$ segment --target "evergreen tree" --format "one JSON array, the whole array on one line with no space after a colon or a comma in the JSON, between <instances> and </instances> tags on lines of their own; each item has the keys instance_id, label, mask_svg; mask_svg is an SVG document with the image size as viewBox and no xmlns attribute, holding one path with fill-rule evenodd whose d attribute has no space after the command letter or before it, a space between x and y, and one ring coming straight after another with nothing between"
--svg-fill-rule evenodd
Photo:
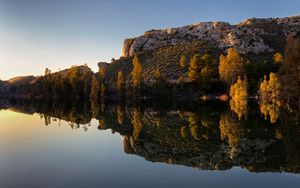
<instances>
[{"instance_id":1,"label":"evergreen tree","mask_svg":"<svg viewBox=\"0 0 300 188\"><path fill-rule=\"evenodd\" d=\"M190 62L189 70L188 74L188 78L192 81L198 81L199 79L199 73L201 70L200 63L201 65L201 59L200 55L197 54L193 56Z\"/></svg>"}]
</instances>

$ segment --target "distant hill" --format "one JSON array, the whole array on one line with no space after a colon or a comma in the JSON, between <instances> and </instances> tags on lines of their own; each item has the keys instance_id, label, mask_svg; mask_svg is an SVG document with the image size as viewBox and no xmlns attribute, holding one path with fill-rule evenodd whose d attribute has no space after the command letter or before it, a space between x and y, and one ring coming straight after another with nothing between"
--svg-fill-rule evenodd
<instances>
[{"instance_id":1,"label":"distant hill","mask_svg":"<svg viewBox=\"0 0 300 188\"><path fill-rule=\"evenodd\" d=\"M34 80L38 78L34 76L17 76L19 77L15 77L10 79L6 81L6 84L11 85L17 85L30 83L34 81Z\"/></svg>"},{"instance_id":2,"label":"distant hill","mask_svg":"<svg viewBox=\"0 0 300 188\"><path fill-rule=\"evenodd\" d=\"M90 79L93 74L94 74L90 68L84 65L80 65L82 66L72 66L71 68L65 69L61 71L56 72L47 74L47 76L20 76L10 79L6 81L0 81L0 87L1 91L5 93L7 95L14 96L18 96L23 95L21 96L34 95L38 96L50 94L49 93L50 90L44 89L51 87L51 83L52 85L59 80L69 80L70 75L72 74L72 70L74 71L76 68L76 73L79 76L77 81L80 82L78 81L84 82L86 77ZM85 75L81 78L80 75Z\"/></svg>"}]
</instances>

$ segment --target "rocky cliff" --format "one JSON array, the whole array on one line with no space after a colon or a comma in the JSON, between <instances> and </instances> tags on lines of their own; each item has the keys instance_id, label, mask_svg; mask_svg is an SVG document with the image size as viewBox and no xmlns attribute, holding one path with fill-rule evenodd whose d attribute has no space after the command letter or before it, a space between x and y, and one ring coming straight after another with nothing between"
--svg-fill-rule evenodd
<instances>
[{"instance_id":1,"label":"rocky cliff","mask_svg":"<svg viewBox=\"0 0 300 188\"><path fill-rule=\"evenodd\" d=\"M230 47L236 47L241 53L245 54L251 52L255 53L275 51L280 51L287 35L291 34L297 36L300 32L300 16L293 16L295 17L259 19L255 18L249 19L236 25L232 25L225 22L201 22L181 27L147 31L142 35L135 38L125 39L123 46L122 53L124 57L131 56L142 51L152 50L166 46L177 44L188 43L192 41L207 41L213 44L220 49L225 50Z\"/></svg>"}]
</instances>

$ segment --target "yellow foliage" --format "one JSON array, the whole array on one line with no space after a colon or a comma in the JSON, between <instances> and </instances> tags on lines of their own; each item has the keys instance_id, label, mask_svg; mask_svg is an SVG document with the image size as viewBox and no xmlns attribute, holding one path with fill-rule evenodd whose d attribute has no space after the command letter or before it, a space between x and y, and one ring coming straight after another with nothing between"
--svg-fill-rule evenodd
<instances>
[{"instance_id":1,"label":"yellow foliage","mask_svg":"<svg viewBox=\"0 0 300 188\"><path fill-rule=\"evenodd\" d=\"M180 66L183 68L185 68L187 61L185 56L183 54L180 59Z\"/></svg>"},{"instance_id":2,"label":"yellow foliage","mask_svg":"<svg viewBox=\"0 0 300 188\"><path fill-rule=\"evenodd\" d=\"M262 101L266 101L279 100L280 94L280 89L281 87L280 82L276 74L274 73L270 73L269 78L269 82L266 78L266 76L264 76L264 80L263 81L260 85L259 93L260 95L260 100Z\"/></svg>"},{"instance_id":3,"label":"yellow foliage","mask_svg":"<svg viewBox=\"0 0 300 188\"><path fill-rule=\"evenodd\" d=\"M182 138L186 138L188 133L187 127L184 126L180 128L180 133Z\"/></svg>"},{"instance_id":4,"label":"yellow foliage","mask_svg":"<svg viewBox=\"0 0 300 188\"><path fill-rule=\"evenodd\" d=\"M266 119L268 118L268 114L270 116L270 120L271 124L276 122L279 115L280 105L281 107L280 98L280 90L281 86L278 78L276 74L274 73L270 73L268 81L265 75L263 81L260 85L259 91L260 97L260 110Z\"/></svg>"},{"instance_id":5,"label":"yellow foliage","mask_svg":"<svg viewBox=\"0 0 300 188\"><path fill-rule=\"evenodd\" d=\"M134 87L139 87L142 81L142 67L137 56L136 54L133 60L133 65L132 76L133 78L132 83Z\"/></svg>"},{"instance_id":6,"label":"yellow foliage","mask_svg":"<svg viewBox=\"0 0 300 188\"><path fill-rule=\"evenodd\" d=\"M248 86L247 79L241 80L240 78L240 76L235 84L230 86L230 94L231 98L230 103L231 110L235 112L238 116L240 120L244 114L246 117L247 111L247 105L248 91L247 93Z\"/></svg>"},{"instance_id":7,"label":"yellow foliage","mask_svg":"<svg viewBox=\"0 0 300 188\"><path fill-rule=\"evenodd\" d=\"M200 140L199 133L198 123L198 119L196 114L192 113L193 114L189 115L188 119L189 123L189 127L191 136L196 140Z\"/></svg>"},{"instance_id":8,"label":"yellow foliage","mask_svg":"<svg viewBox=\"0 0 300 188\"><path fill-rule=\"evenodd\" d=\"M219 128L220 128L221 138L223 140L229 139L228 140L228 142L230 146L234 146L238 145L238 144L243 137L245 133L245 131L241 125L229 114L225 114L221 116Z\"/></svg>"},{"instance_id":9,"label":"yellow foliage","mask_svg":"<svg viewBox=\"0 0 300 188\"><path fill-rule=\"evenodd\" d=\"M184 79L183 76L180 76L178 80L180 84L181 82L181 84L184 83Z\"/></svg>"},{"instance_id":10,"label":"yellow foliage","mask_svg":"<svg viewBox=\"0 0 300 188\"><path fill-rule=\"evenodd\" d=\"M117 84L117 88L118 94L121 94L122 93L123 85L123 75L122 71L119 71L118 73Z\"/></svg>"},{"instance_id":11,"label":"yellow foliage","mask_svg":"<svg viewBox=\"0 0 300 188\"><path fill-rule=\"evenodd\" d=\"M118 105L116 109L117 111L117 120L119 125L122 125L124 117L124 113L120 106Z\"/></svg>"},{"instance_id":12,"label":"yellow foliage","mask_svg":"<svg viewBox=\"0 0 300 188\"><path fill-rule=\"evenodd\" d=\"M133 136L136 140L139 136L140 132L142 129L142 114L139 110L135 109L133 113L133 117L132 121L133 129L134 129L133 132Z\"/></svg>"},{"instance_id":13,"label":"yellow foliage","mask_svg":"<svg viewBox=\"0 0 300 188\"><path fill-rule=\"evenodd\" d=\"M207 64L209 64L211 60L211 58L209 54L205 54L200 58Z\"/></svg>"},{"instance_id":14,"label":"yellow foliage","mask_svg":"<svg viewBox=\"0 0 300 188\"><path fill-rule=\"evenodd\" d=\"M99 70L99 75L101 80L103 80L105 76L106 71L104 67L100 67Z\"/></svg>"},{"instance_id":15,"label":"yellow foliage","mask_svg":"<svg viewBox=\"0 0 300 188\"><path fill-rule=\"evenodd\" d=\"M260 103L260 110L266 120L268 119L268 116L270 116L270 122L272 123L276 123L279 116L279 114L281 103L278 101L269 103Z\"/></svg>"},{"instance_id":16,"label":"yellow foliage","mask_svg":"<svg viewBox=\"0 0 300 188\"><path fill-rule=\"evenodd\" d=\"M278 52L274 54L274 62L277 63L282 63L283 61L283 57L281 53Z\"/></svg>"},{"instance_id":17,"label":"yellow foliage","mask_svg":"<svg viewBox=\"0 0 300 188\"><path fill-rule=\"evenodd\" d=\"M227 83L232 83L236 80L238 76L242 75L244 73L244 69L243 60L239 53L238 52L235 48L230 48L229 47L227 56L220 55L220 60L219 69L220 79L223 81Z\"/></svg>"}]
</instances>

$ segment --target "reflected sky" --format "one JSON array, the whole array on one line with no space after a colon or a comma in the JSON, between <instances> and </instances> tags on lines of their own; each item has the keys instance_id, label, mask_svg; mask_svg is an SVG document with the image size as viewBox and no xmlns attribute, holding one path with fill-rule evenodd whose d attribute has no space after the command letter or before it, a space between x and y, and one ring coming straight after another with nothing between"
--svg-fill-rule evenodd
<instances>
[{"instance_id":1,"label":"reflected sky","mask_svg":"<svg viewBox=\"0 0 300 188\"><path fill-rule=\"evenodd\" d=\"M144 158L134 155L129 155L124 153L121 136L118 133L112 134L111 130L97 130L98 122L93 120L87 132L83 128L77 129L71 129L67 122L63 121L59 122L52 122L50 126L45 126L43 121L38 114L30 115L23 114L3 109L0 113L0 148L1 152L0 157L0 187L129 187L221 187L252 187L256 186L289 187L296 187L300 182L300 175L284 173L251 173L239 167L235 167L229 170L223 171L216 171L200 170L196 168L145 161Z\"/></svg>"}]
</instances>

